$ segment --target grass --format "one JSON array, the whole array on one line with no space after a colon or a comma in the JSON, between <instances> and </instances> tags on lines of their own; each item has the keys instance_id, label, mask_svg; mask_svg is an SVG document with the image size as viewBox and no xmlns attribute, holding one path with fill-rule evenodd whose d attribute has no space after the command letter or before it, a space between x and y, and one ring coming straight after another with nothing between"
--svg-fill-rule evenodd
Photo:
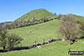
<instances>
[{"instance_id":1,"label":"grass","mask_svg":"<svg viewBox=\"0 0 84 56\"><path fill-rule=\"evenodd\" d=\"M73 14L71 14L69 15L75 16L77 21L82 21L83 20L84 22L84 17L82 16L77 15Z\"/></svg>"},{"instance_id":2,"label":"grass","mask_svg":"<svg viewBox=\"0 0 84 56\"><path fill-rule=\"evenodd\" d=\"M58 33L58 27L60 22L58 20L54 20L49 22L48 22L36 25L32 26L25 27L16 29L9 30L9 33L14 33L18 35L24 39L22 42L22 46L26 46L31 45L36 41L38 42L36 43L42 43L43 41L43 39L48 40L51 38L57 38L59 34Z\"/></svg>"},{"instance_id":3,"label":"grass","mask_svg":"<svg viewBox=\"0 0 84 56\"><path fill-rule=\"evenodd\" d=\"M84 44L83 42L82 44L83 40L80 40L72 45L68 45L68 42L57 41L43 46L40 48L35 47L37 48L33 48L29 50L13 51L5 53L0 53L0 56L71 56L69 55L68 54L69 49L70 47L73 52L74 50L77 51L83 51L84 47L83 43ZM75 56L75 55L74 54L74 56Z\"/></svg>"},{"instance_id":4,"label":"grass","mask_svg":"<svg viewBox=\"0 0 84 56\"><path fill-rule=\"evenodd\" d=\"M40 19L46 17L50 17L55 16L55 15L48 11L44 9L35 9L37 10L33 10L27 13L16 20L15 21L20 20L24 21L22 20L28 20L26 19L32 20L32 17L35 17L35 19Z\"/></svg>"}]
</instances>

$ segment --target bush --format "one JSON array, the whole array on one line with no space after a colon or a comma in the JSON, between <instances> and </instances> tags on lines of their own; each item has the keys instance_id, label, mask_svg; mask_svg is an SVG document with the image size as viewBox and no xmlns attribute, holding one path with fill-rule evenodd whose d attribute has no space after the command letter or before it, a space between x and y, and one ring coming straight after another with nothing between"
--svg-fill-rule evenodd
<instances>
[{"instance_id":1,"label":"bush","mask_svg":"<svg viewBox=\"0 0 84 56\"><path fill-rule=\"evenodd\" d=\"M7 41L8 39L7 44L8 45L7 48L10 49L14 48L14 46L17 46L22 40L22 38L15 34L10 34L9 36L8 34Z\"/></svg>"},{"instance_id":2,"label":"bush","mask_svg":"<svg viewBox=\"0 0 84 56\"><path fill-rule=\"evenodd\" d=\"M15 34L10 34L10 35L6 33L8 33L7 29L1 28L0 29L0 42L1 48L2 46L4 51L7 49L5 48L11 49L15 46L19 44L22 40L23 39Z\"/></svg>"}]
</instances>

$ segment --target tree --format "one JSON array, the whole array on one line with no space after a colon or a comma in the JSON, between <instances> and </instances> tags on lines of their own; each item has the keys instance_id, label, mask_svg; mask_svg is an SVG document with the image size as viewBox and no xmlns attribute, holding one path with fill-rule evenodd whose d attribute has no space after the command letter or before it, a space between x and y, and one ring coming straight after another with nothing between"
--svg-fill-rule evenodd
<instances>
[{"instance_id":1,"label":"tree","mask_svg":"<svg viewBox=\"0 0 84 56\"><path fill-rule=\"evenodd\" d=\"M7 30L3 29L5 28L0 28L0 39L1 45L3 48L4 51L6 48L7 41L6 38Z\"/></svg>"},{"instance_id":2,"label":"tree","mask_svg":"<svg viewBox=\"0 0 84 56\"><path fill-rule=\"evenodd\" d=\"M45 17L41 19L42 22L46 22L50 19L47 17Z\"/></svg>"},{"instance_id":3,"label":"tree","mask_svg":"<svg viewBox=\"0 0 84 56\"><path fill-rule=\"evenodd\" d=\"M58 16L56 15L58 14L54 13L55 16Z\"/></svg>"},{"instance_id":4,"label":"tree","mask_svg":"<svg viewBox=\"0 0 84 56\"><path fill-rule=\"evenodd\" d=\"M0 44L2 48L3 46L3 50L6 50L6 48L11 49L16 45L18 45L22 40L22 38L14 34L10 34L9 36L7 29L3 28L0 28Z\"/></svg>"},{"instance_id":5,"label":"tree","mask_svg":"<svg viewBox=\"0 0 84 56\"><path fill-rule=\"evenodd\" d=\"M6 24L5 25L4 23L3 28L8 29L10 29L11 24L9 23Z\"/></svg>"},{"instance_id":6,"label":"tree","mask_svg":"<svg viewBox=\"0 0 84 56\"><path fill-rule=\"evenodd\" d=\"M20 20L16 21L15 22L15 28L19 28L19 26Z\"/></svg>"},{"instance_id":7,"label":"tree","mask_svg":"<svg viewBox=\"0 0 84 56\"><path fill-rule=\"evenodd\" d=\"M80 28L79 26L80 30L81 36L84 37L84 20L80 21L79 25L80 23Z\"/></svg>"},{"instance_id":8,"label":"tree","mask_svg":"<svg viewBox=\"0 0 84 56\"><path fill-rule=\"evenodd\" d=\"M74 17L70 15L65 15L61 17L61 25L59 26L59 30L62 35L68 40L69 40L69 44L71 44L71 41L76 38L76 37L78 33L78 29L75 21L75 17Z\"/></svg>"},{"instance_id":9,"label":"tree","mask_svg":"<svg viewBox=\"0 0 84 56\"><path fill-rule=\"evenodd\" d=\"M14 49L14 46L18 45L22 40L22 38L15 34L10 34L10 36L9 34L7 38L8 40L8 44L7 42L8 47L7 47L10 51L13 47Z\"/></svg>"},{"instance_id":10,"label":"tree","mask_svg":"<svg viewBox=\"0 0 84 56\"><path fill-rule=\"evenodd\" d=\"M61 19L63 15L61 14L60 14L56 17L60 20Z\"/></svg>"}]
</instances>

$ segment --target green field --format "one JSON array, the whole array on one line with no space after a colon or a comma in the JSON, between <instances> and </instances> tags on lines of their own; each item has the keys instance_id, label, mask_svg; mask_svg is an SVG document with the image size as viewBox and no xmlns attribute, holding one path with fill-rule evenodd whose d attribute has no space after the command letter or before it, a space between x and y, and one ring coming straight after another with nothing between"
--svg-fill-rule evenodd
<instances>
[{"instance_id":1,"label":"green field","mask_svg":"<svg viewBox=\"0 0 84 56\"><path fill-rule=\"evenodd\" d=\"M32 45L36 40L37 42L38 43L42 43L44 38L46 40L48 41L50 38L58 38L58 34L59 36L58 31L58 27L60 22L58 21L60 20L54 20L49 22L48 22L36 25L32 26L25 27L16 29L9 30L9 33L14 33L18 35L24 39L22 42L22 45L25 46Z\"/></svg>"}]
</instances>

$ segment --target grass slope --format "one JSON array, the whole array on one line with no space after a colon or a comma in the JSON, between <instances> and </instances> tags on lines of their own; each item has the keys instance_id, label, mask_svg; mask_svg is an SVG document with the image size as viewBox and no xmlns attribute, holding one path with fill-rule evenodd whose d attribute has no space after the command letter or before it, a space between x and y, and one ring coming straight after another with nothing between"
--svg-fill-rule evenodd
<instances>
[{"instance_id":1,"label":"grass slope","mask_svg":"<svg viewBox=\"0 0 84 56\"><path fill-rule=\"evenodd\" d=\"M35 9L37 10L33 10L28 13L27 13L16 20L14 21L21 20L28 20L26 19L32 20L33 17L35 17L35 19L40 19L45 17L49 17L56 16L50 12L46 11L48 10L42 9Z\"/></svg>"},{"instance_id":2,"label":"grass slope","mask_svg":"<svg viewBox=\"0 0 84 56\"><path fill-rule=\"evenodd\" d=\"M37 48L33 48L29 50L27 50L15 51L4 53L0 53L0 56L71 56L69 55L68 54L68 53L70 47L73 52L74 50L77 51L83 51L84 47L84 45L83 40L79 40L79 41L75 43L72 45L68 45L68 43L67 42L63 42L59 41L55 42L45 45L40 48L35 47ZM79 56L81 55L76 55ZM75 56L75 55L74 54L74 56Z\"/></svg>"},{"instance_id":3,"label":"grass slope","mask_svg":"<svg viewBox=\"0 0 84 56\"><path fill-rule=\"evenodd\" d=\"M60 22L58 21L60 20L54 20L49 22L48 22L36 25L32 26L25 27L16 29L9 30L9 33L15 33L20 36L24 39L22 42L23 47L24 46L31 45L36 41L37 41L37 43L43 42L43 39L48 40L51 38L55 38L58 37L58 32L57 34L58 30L58 27Z\"/></svg>"},{"instance_id":4,"label":"grass slope","mask_svg":"<svg viewBox=\"0 0 84 56\"><path fill-rule=\"evenodd\" d=\"M84 20L84 17L82 16L77 15L73 14L69 14L71 15L75 17L76 17L77 22L78 21L80 21Z\"/></svg>"}]
</instances>

